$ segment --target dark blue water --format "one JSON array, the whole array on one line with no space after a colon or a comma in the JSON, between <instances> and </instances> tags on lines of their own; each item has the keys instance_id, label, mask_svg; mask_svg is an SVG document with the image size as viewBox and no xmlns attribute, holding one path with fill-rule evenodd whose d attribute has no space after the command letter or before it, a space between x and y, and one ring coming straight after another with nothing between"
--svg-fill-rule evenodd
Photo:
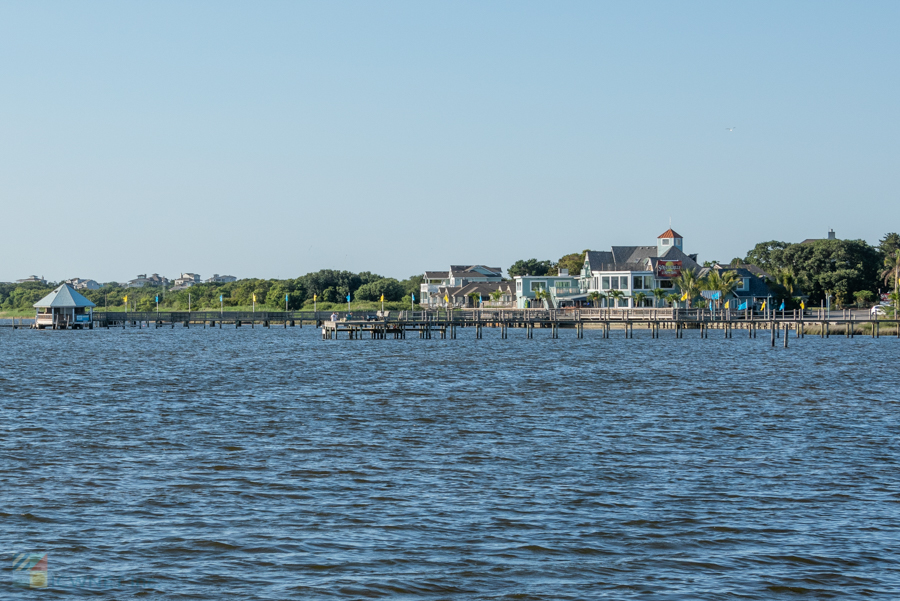
<instances>
[{"instance_id":1,"label":"dark blue water","mask_svg":"<svg viewBox=\"0 0 900 601\"><path fill-rule=\"evenodd\" d=\"M900 594L900 484L897 442L900 341L809 337L772 349L766 339L673 338L668 331L657 341L639 329L632 341L587 330L583 341L564 329L557 341L540 329L527 341L524 330L511 330L509 341L488 329L482 341L465 329L457 340L322 341L315 329L192 329L62 332L0 331L0 546L3 550L0 599L367 599L650 599L897 598ZM51 587L44 591L12 587L14 552L47 553Z\"/></svg>"}]
</instances>

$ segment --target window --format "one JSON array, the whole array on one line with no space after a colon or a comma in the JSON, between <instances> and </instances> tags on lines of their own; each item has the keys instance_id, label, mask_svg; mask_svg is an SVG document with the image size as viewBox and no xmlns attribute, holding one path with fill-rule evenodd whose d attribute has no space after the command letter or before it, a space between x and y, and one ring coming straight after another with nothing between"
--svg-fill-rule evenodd
<instances>
[{"instance_id":1,"label":"window","mask_svg":"<svg viewBox=\"0 0 900 601\"><path fill-rule=\"evenodd\" d=\"M666 246L669 245L669 239L662 239L662 245Z\"/></svg>"},{"instance_id":2,"label":"window","mask_svg":"<svg viewBox=\"0 0 900 601\"><path fill-rule=\"evenodd\" d=\"M633 276L633 289L638 290L648 290L652 289L653 285L653 280L652 276Z\"/></svg>"},{"instance_id":3,"label":"window","mask_svg":"<svg viewBox=\"0 0 900 601\"><path fill-rule=\"evenodd\" d=\"M670 280L660 280L660 288L665 289L673 289L674 285L672 281Z\"/></svg>"},{"instance_id":4,"label":"window","mask_svg":"<svg viewBox=\"0 0 900 601\"><path fill-rule=\"evenodd\" d=\"M521 293L522 289L522 281L520 280L516 282L516 284L517 292Z\"/></svg>"},{"instance_id":5,"label":"window","mask_svg":"<svg viewBox=\"0 0 900 601\"><path fill-rule=\"evenodd\" d=\"M611 285L609 276L603 276L602 279L602 289L605 290L609 290Z\"/></svg>"},{"instance_id":6,"label":"window","mask_svg":"<svg viewBox=\"0 0 900 601\"><path fill-rule=\"evenodd\" d=\"M628 276L620 276L619 279L620 288L624 290L630 289L629 288L629 280Z\"/></svg>"},{"instance_id":7,"label":"window","mask_svg":"<svg viewBox=\"0 0 900 601\"><path fill-rule=\"evenodd\" d=\"M745 291L749 289L749 278L740 278L736 288L738 290Z\"/></svg>"},{"instance_id":8,"label":"window","mask_svg":"<svg viewBox=\"0 0 900 601\"><path fill-rule=\"evenodd\" d=\"M620 289L619 288L619 277L617 276L612 276L610 277L611 283L611 289L616 290Z\"/></svg>"},{"instance_id":9,"label":"window","mask_svg":"<svg viewBox=\"0 0 900 601\"><path fill-rule=\"evenodd\" d=\"M567 280L559 280L554 282L554 285L556 289L567 289L571 288L571 281Z\"/></svg>"},{"instance_id":10,"label":"window","mask_svg":"<svg viewBox=\"0 0 900 601\"><path fill-rule=\"evenodd\" d=\"M623 297L617 300L618 307L628 307L629 298Z\"/></svg>"},{"instance_id":11,"label":"window","mask_svg":"<svg viewBox=\"0 0 900 601\"><path fill-rule=\"evenodd\" d=\"M533 292L541 289L545 289L546 287L546 281L535 281L530 283L530 290Z\"/></svg>"}]
</instances>

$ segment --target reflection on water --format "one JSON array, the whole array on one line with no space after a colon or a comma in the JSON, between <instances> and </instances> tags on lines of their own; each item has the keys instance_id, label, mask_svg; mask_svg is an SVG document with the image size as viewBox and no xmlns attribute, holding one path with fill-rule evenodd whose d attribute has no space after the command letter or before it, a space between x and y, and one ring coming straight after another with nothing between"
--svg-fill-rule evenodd
<instances>
[{"instance_id":1,"label":"reflection on water","mask_svg":"<svg viewBox=\"0 0 900 601\"><path fill-rule=\"evenodd\" d=\"M50 574L145 579L145 588L67 588L61 598L270 599L348 598L521 599L765 599L807 592L811 598L895 597L898 586L897 358L898 340L804 338L773 349L766 339L698 340L696 331L679 340L665 330L660 341L637 329L633 341L588 330L583 341L565 329L556 341L540 330L528 341L523 330L511 330L509 341L488 329L482 341L465 329L457 340L323 341L313 328L191 329L42 332L0 330L0 543L9 552L47 553ZM31 598L35 591L5 588L1 598Z\"/></svg>"}]
</instances>

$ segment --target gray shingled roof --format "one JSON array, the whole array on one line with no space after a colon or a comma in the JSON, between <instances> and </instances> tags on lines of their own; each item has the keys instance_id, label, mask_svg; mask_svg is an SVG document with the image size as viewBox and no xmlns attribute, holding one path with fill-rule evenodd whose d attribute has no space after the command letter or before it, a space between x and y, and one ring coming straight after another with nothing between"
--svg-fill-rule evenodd
<instances>
[{"instance_id":1,"label":"gray shingled roof","mask_svg":"<svg viewBox=\"0 0 900 601\"><path fill-rule=\"evenodd\" d=\"M64 283L42 299L32 305L36 308L71 308L94 307L95 304L76 291L68 284Z\"/></svg>"}]
</instances>

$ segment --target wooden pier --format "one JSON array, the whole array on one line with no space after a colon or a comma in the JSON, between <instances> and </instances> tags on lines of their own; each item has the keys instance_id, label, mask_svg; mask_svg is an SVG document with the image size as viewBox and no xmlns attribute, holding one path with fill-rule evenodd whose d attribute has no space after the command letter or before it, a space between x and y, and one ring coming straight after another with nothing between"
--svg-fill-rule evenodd
<instances>
[{"instance_id":1,"label":"wooden pier","mask_svg":"<svg viewBox=\"0 0 900 601\"><path fill-rule=\"evenodd\" d=\"M757 339L760 332L769 337L773 346L779 339L786 347L790 336L851 337L866 335L875 338L893 335L900 339L900 320L894 317L875 319L866 311L826 311L822 309L766 312L740 311L711 312L705 309L640 308L636 309L473 309L369 312L365 311L280 311L104 312L93 312L90 328L152 328L197 327L210 328L301 327L305 324L320 327L323 340L404 339L410 335L423 339L456 339L463 331L470 337L481 340L485 328L499 330L501 339L508 339L510 329L521 329L525 339L534 338L536 329L548 332L549 338L558 338L560 329L575 329L577 339L583 338L585 329L600 330L601 339L616 336L633 339L635 329L648 329L652 338L659 338L663 330L671 330L674 339L684 338L686 331L701 338L717 337L732 338L736 335Z\"/></svg>"}]
</instances>

